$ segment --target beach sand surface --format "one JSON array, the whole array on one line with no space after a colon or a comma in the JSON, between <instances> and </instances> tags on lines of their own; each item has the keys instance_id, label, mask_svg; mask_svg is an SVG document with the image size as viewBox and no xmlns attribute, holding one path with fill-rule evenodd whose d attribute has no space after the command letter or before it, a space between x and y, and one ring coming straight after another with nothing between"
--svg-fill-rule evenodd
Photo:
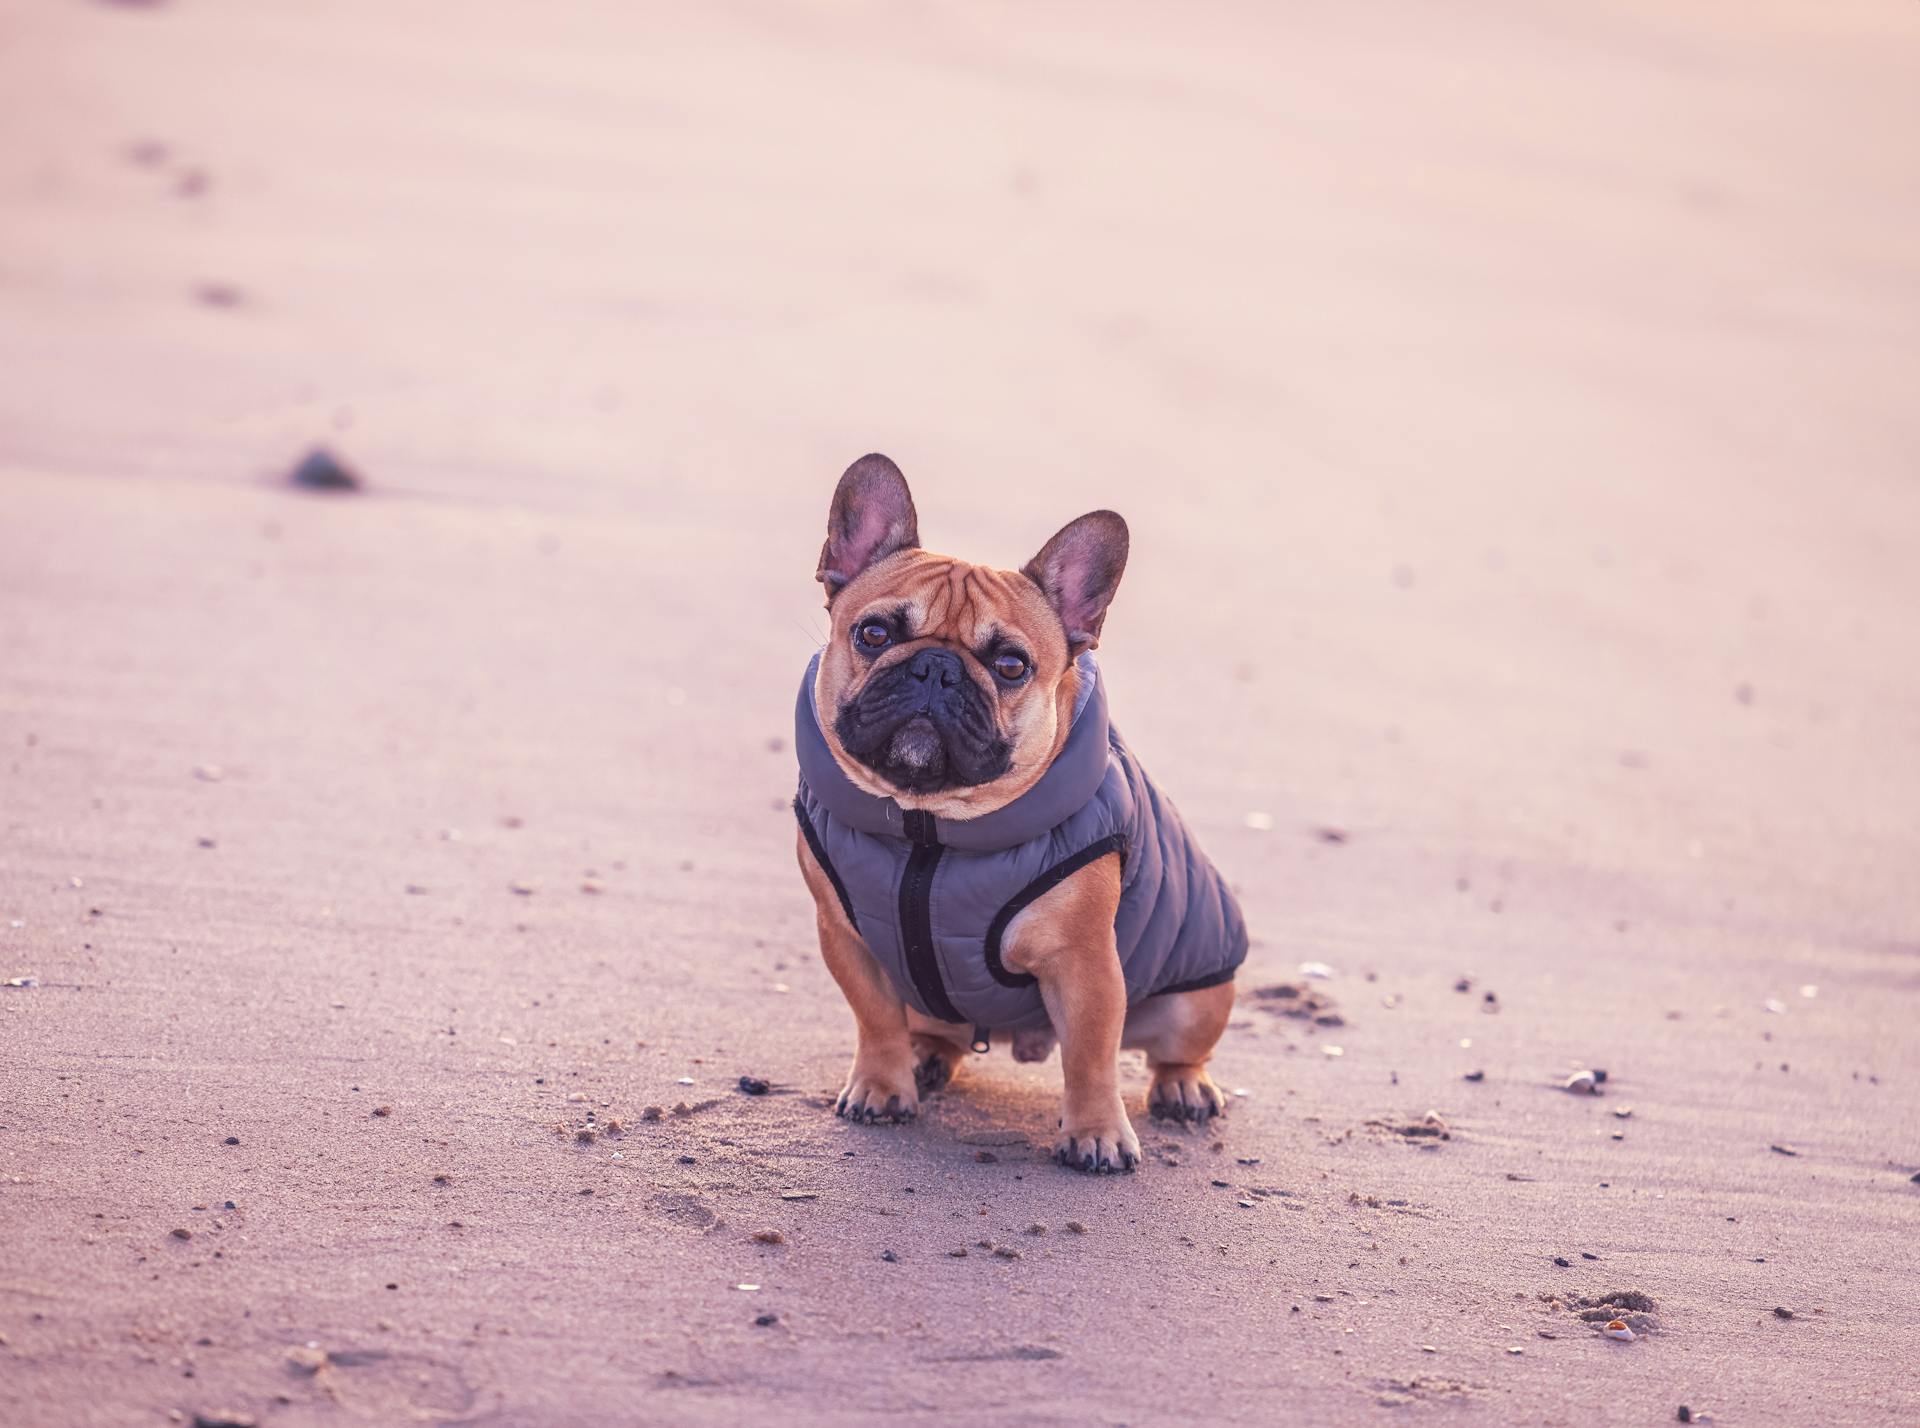
<instances>
[{"instance_id":1,"label":"beach sand surface","mask_svg":"<svg viewBox=\"0 0 1920 1428\"><path fill-rule=\"evenodd\" d=\"M0 983L0 1418L32 1428L164 1423L229 1412L265 1425L1660 1423L1685 1404L1725 1424L1911 1424L1920 1223L1920 187L1920 10L1883 4L1538 3L1150 6L70 3L0 3ZM907 1128L850 1127L830 1112L853 1041L793 860L793 690L827 627L812 574L833 479L870 448L907 470L928 545L1012 567L1083 509L1127 514L1134 554L1100 651L1117 721L1239 891L1256 938L1214 1072L1236 1099L1217 1132L1139 1124L1148 1162L1136 1176L1085 1179L1048 1163L1059 1069L980 1057ZM1632 1344L1603 1338L1574 1303L1631 1289L1657 1305ZM357 494L297 491L286 473L321 444L363 473ZM1328 1024L1290 1015L1282 983L1328 1000ZM1581 1066L1608 1072L1599 1096L1560 1089Z\"/></svg>"}]
</instances>

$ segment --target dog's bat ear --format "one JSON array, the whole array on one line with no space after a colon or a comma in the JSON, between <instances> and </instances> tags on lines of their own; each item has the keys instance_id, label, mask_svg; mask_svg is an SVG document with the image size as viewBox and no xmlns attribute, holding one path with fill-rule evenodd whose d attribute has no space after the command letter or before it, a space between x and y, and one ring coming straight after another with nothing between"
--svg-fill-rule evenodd
<instances>
[{"instance_id":1,"label":"dog's bat ear","mask_svg":"<svg viewBox=\"0 0 1920 1428\"><path fill-rule=\"evenodd\" d=\"M841 477L831 504L826 538L815 577L825 585L829 603L862 570L895 552L918 547L917 515L907 483L895 464L883 454L869 454L854 462Z\"/></svg>"},{"instance_id":2,"label":"dog's bat ear","mask_svg":"<svg viewBox=\"0 0 1920 1428\"><path fill-rule=\"evenodd\" d=\"M1125 520L1112 511L1100 510L1079 517L1056 533L1022 571L1040 587L1060 617L1067 634L1070 658L1097 646L1105 615L1123 574L1129 551L1129 533Z\"/></svg>"}]
</instances>

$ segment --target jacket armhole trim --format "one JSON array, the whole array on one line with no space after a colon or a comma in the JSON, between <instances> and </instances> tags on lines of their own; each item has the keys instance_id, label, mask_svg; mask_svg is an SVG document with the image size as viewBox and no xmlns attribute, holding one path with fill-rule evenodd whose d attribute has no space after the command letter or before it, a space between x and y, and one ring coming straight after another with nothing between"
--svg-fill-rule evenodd
<instances>
[{"instance_id":1,"label":"jacket armhole trim","mask_svg":"<svg viewBox=\"0 0 1920 1428\"><path fill-rule=\"evenodd\" d=\"M1238 961L1234 965L1214 973L1184 981L1156 990L1142 1000L1211 988L1234 980L1239 966Z\"/></svg>"},{"instance_id":2,"label":"jacket armhole trim","mask_svg":"<svg viewBox=\"0 0 1920 1428\"><path fill-rule=\"evenodd\" d=\"M858 932L858 921L845 885L828 855L824 845L808 814L800 797L796 795L792 805L801 831L812 854L828 878L851 926Z\"/></svg>"},{"instance_id":3,"label":"jacket armhole trim","mask_svg":"<svg viewBox=\"0 0 1920 1428\"><path fill-rule=\"evenodd\" d=\"M1050 867L1019 891L995 916L987 931L985 942L985 961L989 972L998 984L1011 988L1027 988L1036 984L1037 979L1030 975L1009 971L1001 960L1001 943L1007 928L1020 911L1073 874L1100 858L1112 853L1125 854L1128 840L1125 832L1116 832L1091 844Z\"/></svg>"}]
</instances>

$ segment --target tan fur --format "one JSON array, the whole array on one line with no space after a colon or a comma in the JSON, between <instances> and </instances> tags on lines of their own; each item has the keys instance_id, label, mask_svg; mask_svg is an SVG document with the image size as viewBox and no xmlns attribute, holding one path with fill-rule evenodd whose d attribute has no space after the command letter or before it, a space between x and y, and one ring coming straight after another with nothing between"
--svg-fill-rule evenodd
<instances>
[{"instance_id":1,"label":"tan fur","mask_svg":"<svg viewBox=\"0 0 1920 1428\"><path fill-rule=\"evenodd\" d=\"M826 874L802 835L797 836L800 869L814 898L822 957L847 1000L856 1020L856 1050L853 1064L836 1106L837 1114L866 1121L911 1119L918 1114L919 1100L914 1071L916 1062L907 1024L907 1009L861 937L850 924Z\"/></svg>"},{"instance_id":2,"label":"tan fur","mask_svg":"<svg viewBox=\"0 0 1920 1428\"><path fill-rule=\"evenodd\" d=\"M1098 859L1034 901L1010 924L1002 956L1008 968L1036 976L1052 1023L1060 1037L1064 1083L1063 1105L1056 1153L1064 1163L1082 1168L1132 1168L1141 1151L1120 1096L1117 1061L1127 1012L1126 990L1115 941L1114 920L1121 894L1121 866L1117 854Z\"/></svg>"},{"instance_id":3,"label":"tan fur","mask_svg":"<svg viewBox=\"0 0 1920 1428\"><path fill-rule=\"evenodd\" d=\"M831 625L815 684L815 711L838 761L858 788L955 821L978 817L1014 801L1040 778L1066 740L1078 683L1057 618L1036 586L1020 572L1002 571L919 550L898 552L862 572L830 602ZM876 674L933 643L975 648L995 629L1019 633L1029 644L1035 673L1027 686L1010 698L1001 698L983 669L969 671L995 707L1001 728L1014 746L1014 765L992 784L918 797L892 788L843 752L831 727L842 703L851 698ZM926 635L890 648L881 658L866 662L854 654L846 633L871 612L893 610L904 603L913 611L913 627Z\"/></svg>"},{"instance_id":4,"label":"tan fur","mask_svg":"<svg viewBox=\"0 0 1920 1428\"><path fill-rule=\"evenodd\" d=\"M883 556L856 574L829 599L829 626L813 694L819 724L841 769L861 789L951 821L976 818L1008 804L1032 787L1064 746L1079 685L1061 618L1034 579L909 547ZM1152 1081L1147 1107L1154 1115L1192 1121L1224 1114L1227 1103L1204 1069L1234 1003L1232 985L1156 997L1130 1010L1113 928L1121 893L1121 862L1116 854L1086 866L1024 908L1008 927L1002 954L1008 967L1035 976L1062 1052L1064 1089L1057 1156L1082 1170L1131 1170L1141 1151L1120 1094L1117 1058L1123 1046L1146 1050ZM1033 675L1019 690L1000 690L976 660L962 662L979 685L1012 751L1010 769L990 783L916 796L897 790L848 754L833 729L839 712L874 675L931 644L968 652L987 646L995 632L1016 638L1030 654ZM801 836L798 859L816 905L823 959L846 997L856 1020L856 1052L836 1112L865 1121L908 1119L917 1114L922 1092L942 1085L968 1058L970 1029L932 1020L907 1007L845 914L830 880ZM905 605L914 636L871 658L854 654L850 633L870 617L889 615ZM1044 1060L1052 1045L1044 1032L1022 1032L1014 1049L1022 1060ZM1087 644L1094 643L1101 611L1095 610ZM831 528L823 569L834 552Z\"/></svg>"}]
</instances>

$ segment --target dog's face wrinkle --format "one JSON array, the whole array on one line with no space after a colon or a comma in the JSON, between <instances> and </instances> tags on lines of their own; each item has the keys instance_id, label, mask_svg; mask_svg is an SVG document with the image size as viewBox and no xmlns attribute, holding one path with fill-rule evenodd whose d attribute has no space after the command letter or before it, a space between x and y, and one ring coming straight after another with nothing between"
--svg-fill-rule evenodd
<instances>
[{"instance_id":1,"label":"dog's face wrinkle","mask_svg":"<svg viewBox=\"0 0 1920 1428\"><path fill-rule=\"evenodd\" d=\"M1058 617L1032 578L916 549L864 571L835 596L830 607L835 634L823 654L817 702L837 757L856 786L951 819L976 817L1017 798L1044 772L1064 739L1077 686ZM929 648L953 657L963 677L930 700L926 681L914 679L906 666ZM1018 652L1030 668L1025 677L1009 683L994 672L992 661L1008 648ZM892 632L892 640L876 652L862 645L860 629L873 621Z\"/></svg>"},{"instance_id":2,"label":"dog's face wrinkle","mask_svg":"<svg viewBox=\"0 0 1920 1428\"><path fill-rule=\"evenodd\" d=\"M978 786L999 777L1010 766L1010 743L1000 735L994 715L978 683L968 677L951 686L916 679L911 672L912 660L925 648L951 648L922 641L910 646L883 668L876 668L856 695L845 703L835 721L835 730L848 753L888 781L921 794L956 786ZM939 741L939 757L912 764L901 758L897 736L917 722L929 725ZM957 652L963 661L971 656Z\"/></svg>"}]
</instances>

